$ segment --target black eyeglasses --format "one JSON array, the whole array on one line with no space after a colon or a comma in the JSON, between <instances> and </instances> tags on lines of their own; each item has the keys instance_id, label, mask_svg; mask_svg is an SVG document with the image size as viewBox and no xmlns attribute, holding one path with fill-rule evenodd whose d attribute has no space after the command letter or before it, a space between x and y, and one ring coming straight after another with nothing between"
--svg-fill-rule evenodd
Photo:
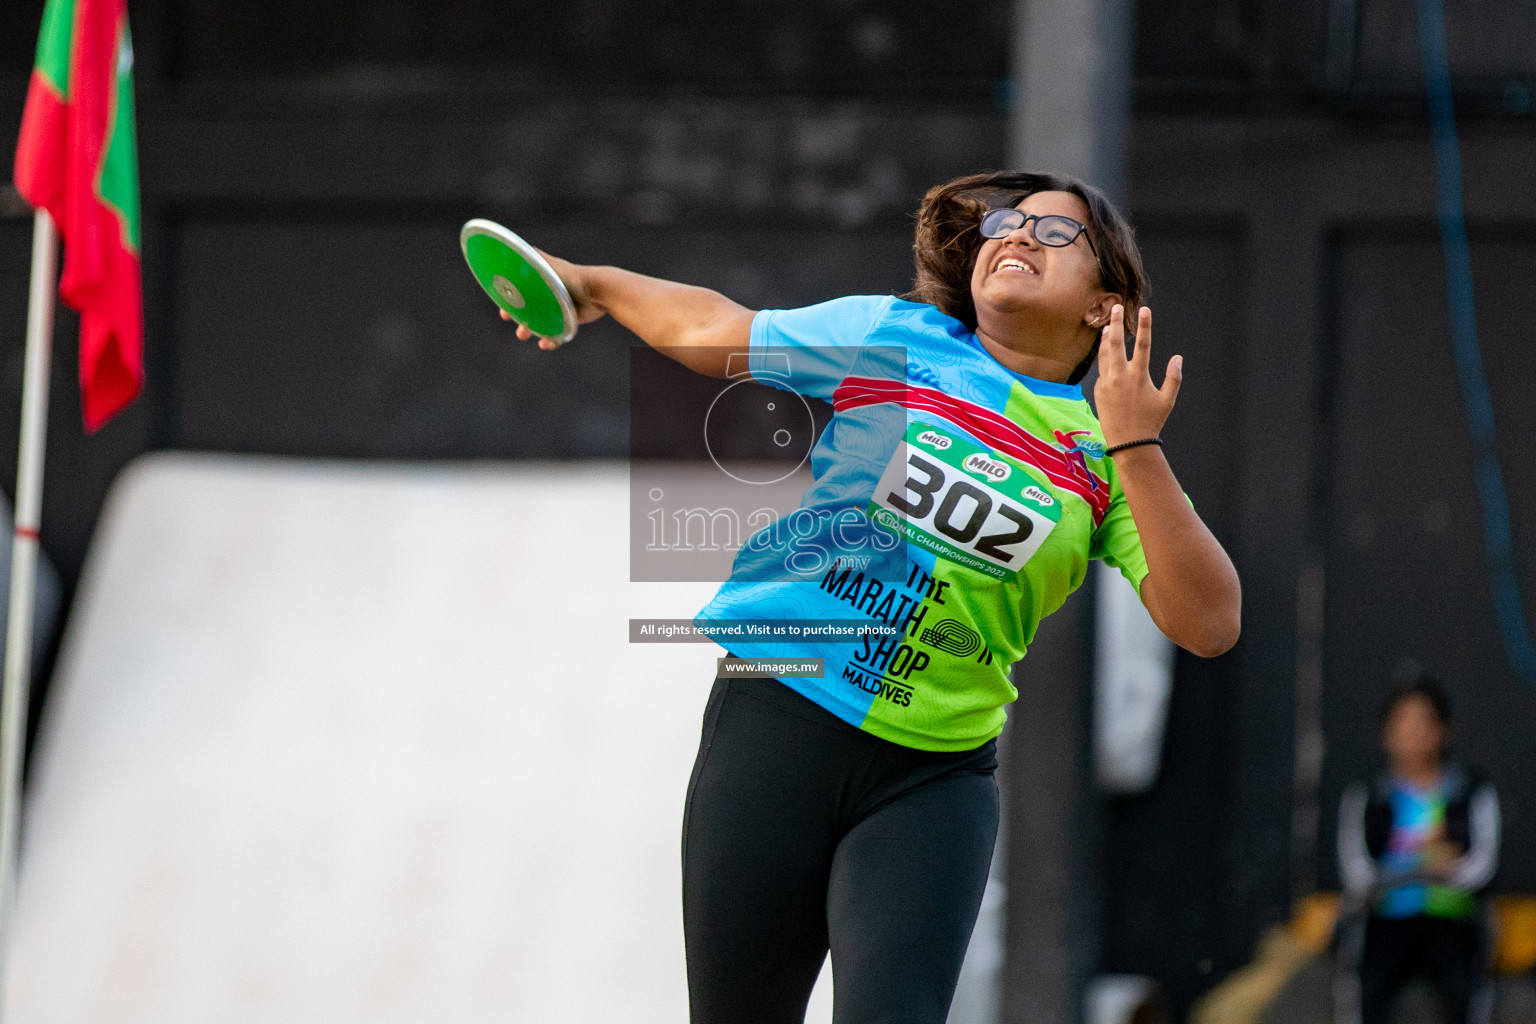
<instances>
[{"instance_id":1,"label":"black eyeglasses","mask_svg":"<svg viewBox=\"0 0 1536 1024\"><path fill-rule=\"evenodd\" d=\"M980 234L991 239L1003 238L1032 221L1034 222L1034 237L1042 246L1063 247L1070 245L1082 234L1097 259L1097 253L1085 225L1071 218L1060 215L1040 215L1027 214L1015 208L990 209L980 221Z\"/></svg>"}]
</instances>

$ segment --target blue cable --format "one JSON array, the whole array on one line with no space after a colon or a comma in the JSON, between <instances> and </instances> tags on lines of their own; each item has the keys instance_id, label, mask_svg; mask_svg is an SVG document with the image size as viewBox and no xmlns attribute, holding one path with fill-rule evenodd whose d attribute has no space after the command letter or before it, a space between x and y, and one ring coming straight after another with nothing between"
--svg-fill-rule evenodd
<instances>
[{"instance_id":1,"label":"blue cable","mask_svg":"<svg viewBox=\"0 0 1536 1024\"><path fill-rule=\"evenodd\" d=\"M1446 270L1452 347L1472 443L1475 479L1481 506L1485 543L1498 629L1510 667L1523 682L1536 687L1536 651L1526 619L1515 570L1508 499L1495 447L1494 415L1478 340L1471 260L1462 199L1461 163L1448 61L1442 0L1418 0L1417 7L1421 51L1429 104L1436 172L1436 204Z\"/></svg>"}]
</instances>

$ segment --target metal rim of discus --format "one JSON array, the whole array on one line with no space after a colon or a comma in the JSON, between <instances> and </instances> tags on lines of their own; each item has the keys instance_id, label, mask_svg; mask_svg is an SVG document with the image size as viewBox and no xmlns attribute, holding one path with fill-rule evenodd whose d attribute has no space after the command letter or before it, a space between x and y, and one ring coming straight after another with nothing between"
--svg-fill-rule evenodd
<instances>
[{"instance_id":1,"label":"metal rim of discus","mask_svg":"<svg viewBox=\"0 0 1536 1024\"><path fill-rule=\"evenodd\" d=\"M461 249L473 275L492 301L522 326L560 345L574 338L579 326L574 304L568 288L541 254L518 235L498 223L477 217L465 223L460 232ZM558 326L551 317L557 311L559 317Z\"/></svg>"}]
</instances>

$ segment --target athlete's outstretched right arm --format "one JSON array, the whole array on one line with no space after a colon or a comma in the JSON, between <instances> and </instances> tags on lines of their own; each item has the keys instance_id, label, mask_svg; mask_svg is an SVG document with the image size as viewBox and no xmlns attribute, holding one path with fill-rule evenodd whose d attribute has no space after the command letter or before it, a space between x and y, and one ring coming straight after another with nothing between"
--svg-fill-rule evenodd
<instances>
[{"instance_id":1,"label":"athlete's outstretched right arm","mask_svg":"<svg viewBox=\"0 0 1536 1024\"><path fill-rule=\"evenodd\" d=\"M653 278L609 266L583 266L543 254L571 292L580 323L589 323L607 314L657 350L697 372L714 377L727 377L730 355L747 353L754 312L709 289ZM526 340L535 337L526 327L518 326L517 336ZM540 338L540 348L551 349L555 345Z\"/></svg>"}]
</instances>

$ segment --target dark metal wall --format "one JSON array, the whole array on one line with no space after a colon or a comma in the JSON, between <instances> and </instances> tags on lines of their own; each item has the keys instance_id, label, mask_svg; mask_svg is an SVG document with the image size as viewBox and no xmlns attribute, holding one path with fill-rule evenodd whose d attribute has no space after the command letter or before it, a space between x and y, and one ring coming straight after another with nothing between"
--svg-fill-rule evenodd
<instances>
[{"instance_id":1,"label":"dark metal wall","mask_svg":"<svg viewBox=\"0 0 1536 1024\"><path fill-rule=\"evenodd\" d=\"M42 537L67 579L75 579L111 476L138 451L166 447L385 458L572 457L625 454L627 337L606 323L553 355L514 345L460 264L455 229L469 215L500 218L555 252L715 286L749 305L784 306L908 285L910 213L929 184L1002 161L1006 8L986 1L947 5L839 0L785 4L496 3L253 4L144 2L134 6L140 104L150 385L144 400L92 439L82 436L73 382L73 317L61 315ZM1259 928L1286 915L1299 862L1329 885L1328 820L1340 786L1373 762L1375 705L1396 661L1411 655L1450 678L1464 714L1463 748L1499 778L1511 810L1503 885L1536 892L1536 778L1515 770L1528 746L1536 696L1512 679L1496 644L1454 377L1432 204L1432 164L1414 81L1413 8L1409 0L1142 0L1137 13L1137 114L1131 149L1131 204L1150 270L1159 349L1186 355L1186 385L1166 437L1184 487L1236 557L1245 585L1245 639L1222 660L1179 659L1162 777L1149 794L1104 804L1100 967L1159 976L1181 1007L1247 957ZM1464 107L1467 198L1484 333L1522 566L1536 558L1536 479L1522 459L1536 422L1524 327L1536 257L1536 130L1528 94L1536 73L1536 23L1523 0L1452 0L1450 40ZM1317 851L1291 849L1299 577L1306 564L1321 567L1324 758ZM12 480L29 224L0 219L0 482ZM9 161L40 1L12 0L0 44L0 158ZM1030 923L1012 915L1016 952Z\"/></svg>"}]
</instances>

